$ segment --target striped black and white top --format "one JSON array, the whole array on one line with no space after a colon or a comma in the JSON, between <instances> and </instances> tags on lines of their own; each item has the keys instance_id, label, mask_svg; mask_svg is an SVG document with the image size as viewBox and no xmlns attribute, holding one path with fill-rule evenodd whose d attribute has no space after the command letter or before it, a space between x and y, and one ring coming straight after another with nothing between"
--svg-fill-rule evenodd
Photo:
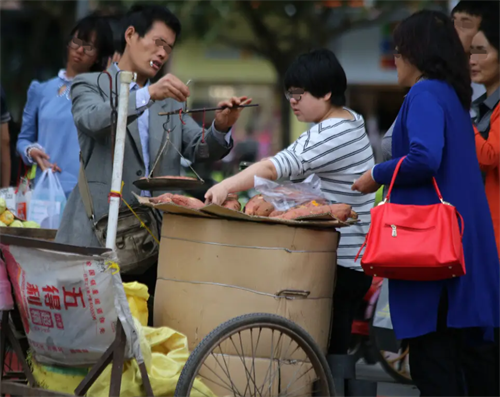
<instances>
[{"instance_id":1,"label":"striped black and white top","mask_svg":"<svg viewBox=\"0 0 500 397\"><path fill-rule=\"evenodd\" d=\"M289 147L270 159L276 167L278 179L287 178L295 182L302 181L314 172L320 178L325 198L335 203L343 203L351 205L354 211L358 213L360 221L355 225L339 229L341 236L338 252L338 265L362 271L359 258L355 264L354 259L365 238L369 228L371 218L370 211L375 202L375 193L366 195L351 190L352 183L375 165L373 151L365 129L365 124L362 116L349 109L344 108L352 113L354 119L349 120L345 119L333 118L320 122L304 133L293 143Z\"/></svg>"}]
</instances>

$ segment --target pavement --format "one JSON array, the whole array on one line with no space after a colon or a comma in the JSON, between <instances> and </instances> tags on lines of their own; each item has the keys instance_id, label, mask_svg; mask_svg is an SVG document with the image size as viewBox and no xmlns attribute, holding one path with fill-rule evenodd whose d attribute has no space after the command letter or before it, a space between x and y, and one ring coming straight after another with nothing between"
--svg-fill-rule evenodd
<instances>
[{"instance_id":1,"label":"pavement","mask_svg":"<svg viewBox=\"0 0 500 397\"><path fill-rule=\"evenodd\" d=\"M420 394L418 390L415 386L398 383L389 376L379 364L373 365L366 365L362 359L357 364L356 371L356 375L358 379L374 381L378 383L377 392L377 397L403 397L410 396L418 397Z\"/></svg>"}]
</instances>

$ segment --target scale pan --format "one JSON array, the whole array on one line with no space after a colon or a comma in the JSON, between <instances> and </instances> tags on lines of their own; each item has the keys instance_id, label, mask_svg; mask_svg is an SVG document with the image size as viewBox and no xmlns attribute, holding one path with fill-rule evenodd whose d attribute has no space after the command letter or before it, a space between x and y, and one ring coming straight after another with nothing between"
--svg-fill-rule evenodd
<instances>
[{"instance_id":1,"label":"scale pan","mask_svg":"<svg viewBox=\"0 0 500 397\"><path fill-rule=\"evenodd\" d=\"M163 177L155 177L149 178L145 177L137 180L132 183L137 187L142 190L149 190L153 191L157 190L178 189L195 189L199 187L204 184L204 181L199 179L190 177L174 176L165 176Z\"/></svg>"}]
</instances>

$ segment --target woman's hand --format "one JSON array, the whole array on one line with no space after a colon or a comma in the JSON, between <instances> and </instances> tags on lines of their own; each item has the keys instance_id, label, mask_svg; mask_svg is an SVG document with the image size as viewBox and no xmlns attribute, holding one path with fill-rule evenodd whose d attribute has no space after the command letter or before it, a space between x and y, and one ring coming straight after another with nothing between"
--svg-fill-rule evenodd
<instances>
[{"instance_id":1,"label":"woman's hand","mask_svg":"<svg viewBox=\"0 0 500 397\"><path fill-rule=\"evenodd\" d=\"M373 193L379 189L381 185L374 181L371 174L371 169L364 173L361 177L354 182L351 188L351 190L360 192L364 194Z\"/></svg>"},{"instance_id":2,"label":"woman's hand","mask_svg":"<svg viewBox=\"0 0 500 397\"><path fill-rule=\"evenodd\" d=\"M222 205L226 200L229 193L227 188L222 184L224 183L220 183L215 185L206 192L205 197L206 201L205 202L207 205L211 203L213 204Z\"/></svg>"},{"instance_id":3,"label":"woman's hand","mask_svg":"<svg viewBox=\"0 0 500 397\"><path fill-rule=\"evenodd\" d=\"M37 163L41 170L44 171L49 168L51 168L53 172L61 172L61 170L57 165L56 163L52 164L49 162L50 156L47 154L42 150L38 148L33 148L29 151L29 155L33 160L33 161Z\"/></svg>"}]
</instances>

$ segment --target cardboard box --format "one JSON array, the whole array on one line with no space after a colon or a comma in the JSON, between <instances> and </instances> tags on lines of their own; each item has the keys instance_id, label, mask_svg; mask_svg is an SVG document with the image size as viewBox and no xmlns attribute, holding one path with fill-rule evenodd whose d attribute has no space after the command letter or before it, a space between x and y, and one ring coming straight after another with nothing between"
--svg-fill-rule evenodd
<instances>
[{"instance_id":1,"label":"cardboard box","mask_svg":"<svg viewBox=\"0 0 500 397\"><path fill-rule=\"evenodd\" d=\"M215 394L220 397L239 395L243 396L250 395L262 395L266 396L279 395L293 395L298 392L301 397L310 395L315 375L315 371L311 369L311 363L282 361L260 358L244 357L218 354L214 353L206 358L199 372L199 379ZM262 390L259 394L258 390Z\"/></svg>"},{"instance_id":2,"label":"cardboard box","mask_svg":"<svg viewBox=\"0 0 500 397\"><path fill-rule=\"evenodd\" d=\"M209 333L223 322L240 315L259 312L278 314L291 320L306 330L315 340L323 351L327 350L331 323L332 305L336 268L336 252L340 234L333 228L318 229L284 225L202 217L183 216L166 213L163 221L155 301L154 318L155 326L168 326L186 335L191 351ZM256 352L256 357L269 358L269 350L262 344L263 348ZM221 353L236 354L229 350Z\"/></svg>"}]
</instances>

